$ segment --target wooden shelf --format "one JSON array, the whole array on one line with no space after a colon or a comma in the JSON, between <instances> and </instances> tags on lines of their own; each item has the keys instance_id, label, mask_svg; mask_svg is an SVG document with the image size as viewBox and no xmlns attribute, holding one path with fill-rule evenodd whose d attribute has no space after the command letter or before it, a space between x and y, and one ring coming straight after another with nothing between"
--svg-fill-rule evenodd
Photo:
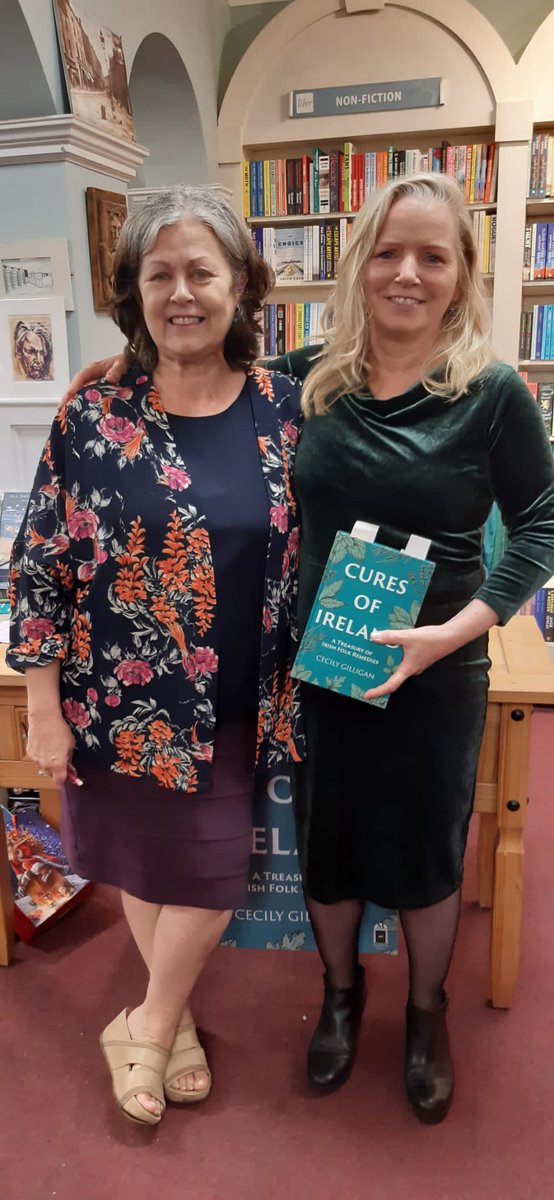
<instances>
[{"instance_id":1,"label":"wooden shelf","mask_svg":"<svg viewBox=\"0 0 554 1200\"><path fill-rule=\"evenodd\" d=\"M536 371L550 371L554 373L554 360L519 360L519 367L531 372Z\"/></svg>"},{"instance_id":2,"label":"wooden shelf","mask_svg":"<svg viewBox=\"0 0 554 1200\"><path fill-rule=\"evenodd\" d=\"M269 226L289 224L307 224L321 221L336 220L345 218L351 220L356 216L357 212L349 212L342 211L326 213L290 214L284 216L249 217L245 218L246 224L250 226ZM468 211L485 211L489 212L496 211L496 202L489 203L477 203L466 205Z\"/></svg>"},{"instance_id":3,"label":"wooden shelf","mask_svg":"<svg viewBox=\"0 0 554 1200\"><path fill-rule=\"evenodd\" d=\"M296 283L277 284L269 294L267 298L270 303L283 303L287 302L284 293L290 293L290 299L294 300L295 295L306 291L328 293L331 288L335 285L336 280L314 280L310 281L300 281Z\"/></svg>"},{"instance_id":4,"label":"wooden shelf","mask_svg":"<svg viewBox=\"0 0 554 1200\"><path fill-rule=\"evenodd\" d=\"M525 293L540 292L547 292L554 291L554 279L547 279L549 280L544 280L522 281L522 291Z\"/></svg>"},{"instance_id":5,"label":"wooden shelf","mask_svg":"<svg viewBox=\"0 0 554 1200\"><path fill-rule=\"evenodd\" d=\"M540 215L543 213L554 212L554 197L528 197L526 203L526 212L530 215Z\"/></svg>"}]
</instances>

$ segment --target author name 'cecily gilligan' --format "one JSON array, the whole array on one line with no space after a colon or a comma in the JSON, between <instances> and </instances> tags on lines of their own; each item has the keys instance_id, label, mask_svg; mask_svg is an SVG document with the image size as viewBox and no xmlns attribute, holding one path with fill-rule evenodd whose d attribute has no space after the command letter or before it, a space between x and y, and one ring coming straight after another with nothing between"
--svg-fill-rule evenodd
<instances>
[{"instance_id":1,"label":"author name 'cecily gilligan'","mask_svg":"<svg viewBox=\"0 0 554 1200\"><path fill-rule=\"evenodd\" d=\"M344 566L344 574L350 579L403 596L408 589L408 580L376 570L358 562L350 561ZM372 632L366 623L358 625L356 621L324 608L319 607L315 617L315 623L355 637L359 637L369 640ZM356 609L374 614L382 607L382 598L362 593L353 598L352 603Z\"/></svg>"}]
</instances>

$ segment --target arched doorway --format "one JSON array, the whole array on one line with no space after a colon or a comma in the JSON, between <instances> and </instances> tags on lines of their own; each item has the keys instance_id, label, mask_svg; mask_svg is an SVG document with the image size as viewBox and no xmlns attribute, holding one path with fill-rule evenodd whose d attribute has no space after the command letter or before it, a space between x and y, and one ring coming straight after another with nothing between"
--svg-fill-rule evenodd
<instances>
[{"instance_id":1,"label":"arched doorway","mask_svg":"<svg viewBox=\"0 0 554 1200\"><path fill-rule=\"evenodd\" d=\"M137 188L153 188L174 183L205 183L208 177L207 161L198 105L191 81L183 61L175 47L166 37L158 33L152 33L145 38L138 49L133 62L129 85L130 96L138 142L150 149L150 156L137 172L136 183Z\"/></svg>"},{"instance_id":2,"label":"arched doorway","mask_svg":"<svg viewBox=\"0 0 554 1200\"><path fill-rule=\"evenodd\" d=\"M0 120L4 121L53 115L56 111L54 102L36 46L18 0L2 0L2 84L0 106Z\"/></svg>"}]
</instances>

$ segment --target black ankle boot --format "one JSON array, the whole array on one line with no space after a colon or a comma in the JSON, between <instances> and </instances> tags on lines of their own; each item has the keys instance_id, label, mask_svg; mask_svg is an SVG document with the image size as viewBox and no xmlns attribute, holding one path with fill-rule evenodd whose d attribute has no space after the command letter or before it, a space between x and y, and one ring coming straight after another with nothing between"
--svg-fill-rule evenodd
<instances>
[{"instance_id":1,"label":"black ankle boot","mask_svg":"<svg viewBox=\"0 0 554 1200\"><path fill-rule=\"evenodd\" d=\"M443 1002L437 1010L427 1011L416 1007L408 1002L406 1010L406 1038L405 1079L407 1095L415 1115L424 1124L437 1124L447 1116L451 1103L454 1085L454 1068L450 1054L446 1015L448 1002L445 996Z\"/></svg>"},{"instance_id":2,"label":"black ankle boot","mask_svg":"<svg viewBox=\"0 0 554 1200\"><path fill-rule=\"evenodd\" d=\"M355 985L345 989L331 988L324 974L324 1000L318 1025L312 1038L308 1053L308 1080L313 1087L322 1092L330 1092L337 1089L345 1083L349 1077L354 1063L358 1034L366 998L365 970L357 963Z\"/></svg>"}]
</instances>

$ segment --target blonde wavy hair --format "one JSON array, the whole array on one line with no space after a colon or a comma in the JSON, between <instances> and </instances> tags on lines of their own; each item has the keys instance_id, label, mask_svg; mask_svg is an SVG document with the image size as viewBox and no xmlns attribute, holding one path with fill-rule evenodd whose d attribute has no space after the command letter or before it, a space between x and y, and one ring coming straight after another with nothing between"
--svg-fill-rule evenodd
<instances>
[{"instance_id":1,"label":"blonde wavy hair","mask_svg":"<svg viewBox=\"0 0 554 1200\"><path fill-rule=\"evenodd\" d=\"M371 373L371 350L370 325L363 290L364 268L373 251L391 206L400 198L409 197L423 201L436 200L447 205L453 214L458 235L458 299L444 316L440 331L427 361L422 365L421 380L430 392L452 401L462 396L470 383L490 364L494 357L490 341L490 321L471 221L460 188L454 180L443 174L422 172L392 180L380 188L367 199L354 220L351 234L339 261L336 285L324 311L322 326L324 345L303 386L303 407L306 414L324 414L339 397L354 391L366 390Z\"/></svg>"}]
</instances>

